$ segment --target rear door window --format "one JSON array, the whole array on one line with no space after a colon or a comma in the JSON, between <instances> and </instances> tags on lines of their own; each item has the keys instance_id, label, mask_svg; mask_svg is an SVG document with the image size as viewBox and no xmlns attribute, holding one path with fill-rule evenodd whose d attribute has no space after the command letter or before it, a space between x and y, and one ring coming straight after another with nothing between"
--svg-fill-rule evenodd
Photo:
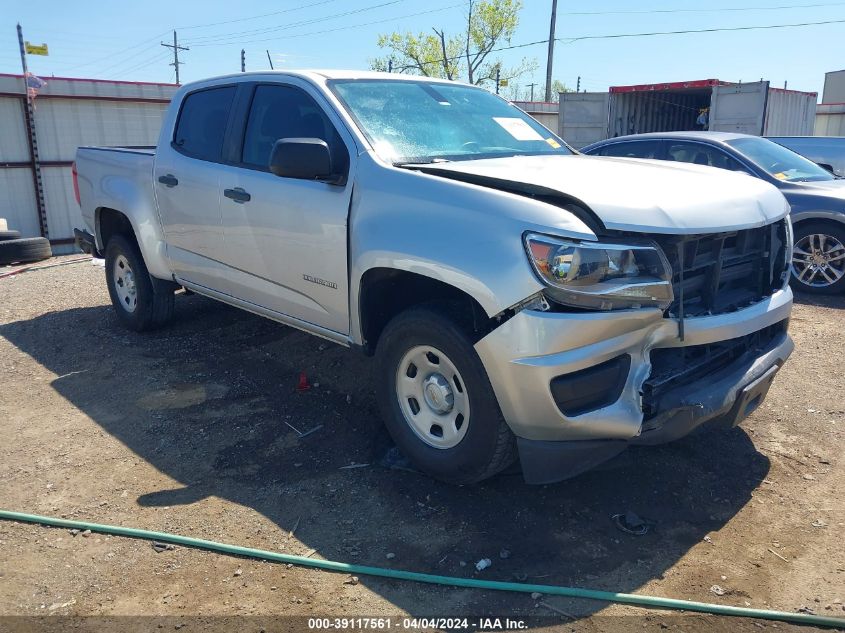
<instances>
[{"instance_id":1,"label":"rear door window","mask_svg":"<svg viewBox=\"0 0 845 633\"><path fill-rule=\"evenodd\" d=\"M220 162L224 137L236 89L233 85L224 87L201 90L187 95L184 99L174 135L173 144L178 151L194 158L209 161Z\"/></svg>"},{"instance_id":2,"label":"rear door window","mask_svg":"<svg viewBox=\"0 0 845 633\"><path fill-rule=\"evenodd\" d=\"M615 143L602 148L595 152L596 155L614 157L643 158L652 159L658 157L660 142L656 140L650 141L640 141Z\"/></svg>"},{"instance_id":3,"label":"rear door window","mask_svg":"<svg viewBox=\"0 0 845 633\"><path fill-rule=\"evenodd\" d=\"M741 163L720 149L715 147L698 143L680 142L668 142L666 160L702 165L734 171L747 171Z\"/></svg>"}]
</instances>

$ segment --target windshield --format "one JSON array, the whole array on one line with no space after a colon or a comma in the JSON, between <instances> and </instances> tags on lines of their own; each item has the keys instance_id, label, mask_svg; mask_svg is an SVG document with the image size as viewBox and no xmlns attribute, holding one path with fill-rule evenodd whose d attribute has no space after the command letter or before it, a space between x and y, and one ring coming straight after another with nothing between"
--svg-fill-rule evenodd
<instances>
[{"instance_id":1,"label":"windshield","mask_svg":"<svg viewBox=\"0 0 845 633\"><path fill-rule=\"evenodd\" d=\"M519 109L483 89L457 84L401 80L333 80L329 85L354 118L381 158L392 163L428 163L443 160L465 160L503 156L549 154L572 154L564 142Z\"/></svg>"},{"instance_id":2,"label":"windshield","mask_svg":"<svg viewBox=\"0 0 845 633\"><path fill-rule=\"evenodd\" d=\"M821 167L790 150L769 140L757 137L741 138L725 141L759 167L775 178L785 182L808 181L820 181L833 180L833 176Z\"/></svg>"}]
</instances>

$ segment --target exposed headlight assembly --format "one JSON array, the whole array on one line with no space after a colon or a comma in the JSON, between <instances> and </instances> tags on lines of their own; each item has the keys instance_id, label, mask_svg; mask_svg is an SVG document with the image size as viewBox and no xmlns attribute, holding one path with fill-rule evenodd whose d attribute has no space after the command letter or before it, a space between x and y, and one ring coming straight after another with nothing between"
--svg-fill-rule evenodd
<instances>
[{"instance_id":1,"label":"exposed headlight assembly","mask_svg":"<svg viewBox=\"0 0 845 633\"><path fill-rule=\"evenodd\" d=\"M563 239L535 233L527 233L524 238L527 253L537 274L546 286L549 298L564 305L588 309L605 310L645 307L667 308L673 300L671 268L663 252L652 242L634 243L588 242Z\"/></svg>"}]
</instances>

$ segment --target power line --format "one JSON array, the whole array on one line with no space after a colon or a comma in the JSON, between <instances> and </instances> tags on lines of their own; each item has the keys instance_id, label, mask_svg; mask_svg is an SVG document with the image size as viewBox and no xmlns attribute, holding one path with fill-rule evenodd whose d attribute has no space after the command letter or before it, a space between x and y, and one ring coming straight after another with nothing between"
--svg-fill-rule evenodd
<instances>
[{"instance_id":1,"label":"power line","mask_svg":"<svg viewBox=\"0 0 845 633\"><path fill-rule=\"evenodd\" d=\"M570 43L584 40L607 39L612 39L666 35L721 32L776 29L799 27L845 23L845 19L812 22L796 23L787 24L732 27L662 31L635 33L602 35L586 36L581 36L573 38L560 38L559 41L566 40L566 43Z\"/></svg>"},{"instance_id":2,"label":"power line","mask_svg":"<svg viewBox=\"0 0 845 633\"><path fill-rule=\"evenodd\" d=\"M388 0L388 1L338 13L332 15L258 29L253 29L239 32L221 33L211 35L199 36L195 38L189 39L189 43L196 44L201 42L205 43L210 41L214 41L218 43L233 43L230 40L236 39L242 37L250 37L298 27L349 16L409 1L407 0ZM226 42L219 42L220 38L228 41Z\"/></svg>"},{"instance_id":3,"label":"power line","mask_svg":"<svg viewBox=\"0 0 845 633\"><path fill-rule=\"evenodd\" d=\"M661 31L637 33L582 36L571 38L556 38L557 41L568 44L584 40L627 38L667 35L737 31L776 29L799 27L845 23L844 19L813 22L771 25L765 25L738 27L730 27L682 30L674 31ZM490 49L489 52L498 52L528 47L548 43L548 38L531 42L506 46ZM422 61L422 65L438 64L463 58L463 54L453 57ZM394 67L394 70L405 70L417 67L417 64L400 67Z\"/></svg>"},{"instance_id":4,"label":"power line","mask_svg":"<svg viewBox=\"0 0 845 633\"><path fill-rule=\"evenodd\" d=\"M158 39L168 32L166 31L153 37L121 50L110 56L111 58L117 57L125 53L138 48ZM72 66L65 71L89 66L93 64L102 62L102 58L100 57L93 60ZM136 57L139 53L135 53L126 60Z\"/></svg>"},{"instance_id":5,"label":"power line","mask_svg":"<svg viewBox=\"0 0 845 633\"><path fill-rule=\"evenodd\" d=\"M132 72L146 68L154 64L161 62L170 57L170 53L166 51L163 51L152 57L144 60L137 65L115 72L109 74L106 78L115 78L119 76L124 76Z\"/></svg>"},{"instance_id":6,"label":"power line","mask_svg":"<svg viewBox=\"0 0 845 633\"><path fill-rule=\"evenodd\" d=\"M736 12L766 10L804 9L809 8L832 7L841 6L845 5L842 1L834 3L822 3L799 5L762 6L752 7L732 7L700 9L655 9L639 10L583 11L565 12L564 15L575 16L616 15L647 14L697 13L716 12Z\"/></svg>"},{"instance_id":7,"label":"power line","mask_svg":"<svg viewBox=\"0 0 845 633\"><path fill-rule=\"evenodd\" d=\"M138 63L138 58L149 53L151 51L155 51L155 56L157 57L161 55L161 50L154 45L148 47L143 50L136 53L127 58L97 70L99 74L110 74L117 72L124 72L122 67L128 64L132 64L133 65Z\"/></svg>"},{"instance_id":8,"label":"power line","mask_svg":"<svg viewBox=\"0 0 845 633\"><path fill-rule=\"evenodd\" d=\"M275 41L281 39L292 39L324 34L393 22L399 20L443 11L464 6L463 3L437 8L388 18L350 25L344 25L340 27L290 35L284 35L261 39L240 41L234 42L238 44L248 44ZM228 45L232 43L199 43L201 44L191 44L196 47L203 47Z\"/></svg>"},{"instance_id":9,"label":"power line","mask_svg":"<svg viewBox=\"0 0 845 633\"><path fill-rule=\"evenodd\" d=\"M284 14L323 5L339 1L337 0L323 0L283 10L252 16L198 25L184 26L176 27L180 30L185 30L203 28L253 20L276 15Z\"/></svg>"}]
</instances>

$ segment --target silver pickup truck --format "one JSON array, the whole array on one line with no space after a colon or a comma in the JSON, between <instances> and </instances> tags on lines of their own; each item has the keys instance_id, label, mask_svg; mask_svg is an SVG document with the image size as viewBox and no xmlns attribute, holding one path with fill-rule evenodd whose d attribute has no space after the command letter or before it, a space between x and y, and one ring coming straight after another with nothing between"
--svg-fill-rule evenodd
<instances>
[{"instance_id":1,"label":"silver pickup truck","mask_svg":"<svg viewBox=\"0 0 845 633\"><path fill-rule=\"evenodd\" d=\"M526 482L545 483L573 476L623 451L628 445L669 442L701 427L732 427L759 405L793 345L786 331L793 298L787 282L791 235L787 203L779 191L763 181L706 167L582 156L520 110L481 88L450 82L371 72L249 72L183 85L166 114L157 148L79 148L74 179L87 229L76 231L81 247L106 257L106 281L115 311L126 326L141 332L169 320L179 286L375 356L378 400L388 430L406 456L421 470L450 483L478 482L520 460Z\"/></svg>"}]
</instances>

